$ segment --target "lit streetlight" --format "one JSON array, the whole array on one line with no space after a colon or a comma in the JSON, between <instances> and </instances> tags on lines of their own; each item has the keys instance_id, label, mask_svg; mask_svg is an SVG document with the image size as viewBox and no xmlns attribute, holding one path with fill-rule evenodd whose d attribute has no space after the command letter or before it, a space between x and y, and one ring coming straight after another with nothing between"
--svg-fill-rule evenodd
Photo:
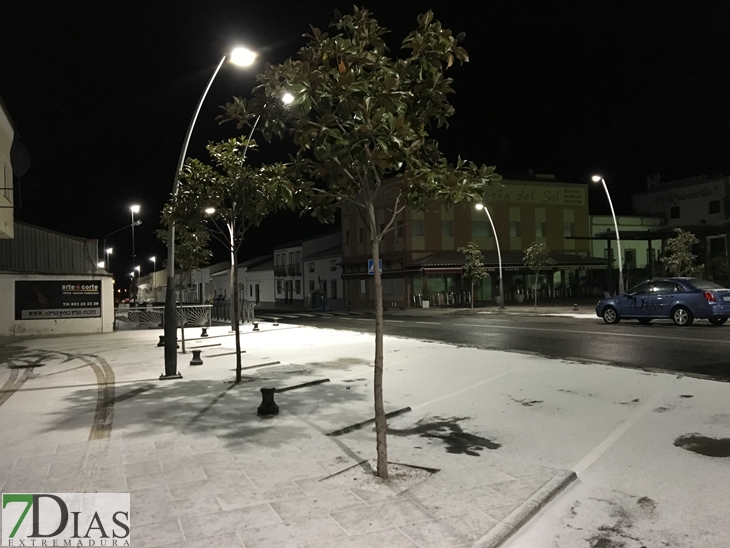
<instances>
[{"instance_id":1,"label":"lit streetlight","mask_svg":"<svg viewBox=\"0 0 730 548\"><path fill-rule=\"evenodd\" d=\"M171 221L168 236L167 286L165 295L164 350L165 371L159 380L181 378L181 374L177 370L177 347L176 302L174 285L175 245L175 227ZM207 84L197 104L186 133L175 173L172 192L172 197L176 196L179 180L179 175L183 167L190 139L200 110L210 88L224 62L228 59L234 64L240 66L250 66L256 60L256 53L246 48L235 48L230 55L224 55L217 66Z\"/></svg>"},{"instance_id":2,"label":"lit streetlight","mask_svg":"<svg viewBox=\"0 0 730 548\"><path fill-rule=\"evenodd\" d=\"M605 179L600 175L593 175L591 179L595 183L601 182L603 186L608 199L613 219L616 235L618 262L619 282L618 293L623 294L625 289L624 286L622 253L621 249L620 238L617 220L611 198Z\"/></svg>"},{"instance_id":3,"label":"lit streetlight","mask_svg":"<svg viewBox=\"0 0 730 548\"><path fill-rule=\"evenodd\" d=\"M504 309L503 273L502 268L502 259L498 236L490 213L487 207L481 203L477 203L475 206L477 210L484 210L489 220L495 240L498 255L499 277L500 309Z\"/></svg>"},{"instance_id":4,"label":"lit streetlight","mask_svg":"<svg viewBox=\"0 0 730 548\"><path fill-rule=\"evenodd\" d=\"M154 295L156 283L155 285L156 273L156 258L157 257L153 256L148 259L153 262L153 274L152 283L153 293Z\"/></svg>"},{"instance_id":5,"label":"lit streetlight","mask_svg":"<svg viewBox=\"0 0 730 548\"><path fill-rule=\"evenodd\" d=\"M135 239L134 230L135 222L134 217L135 213L139 213L140 209L139 205L135 204L130 207L131 215L132 239L132 264L136 263L135 248Z\"/></svg>"},{"instance_id":6,"label":"lit streetlight","mask_svg":"<svg viewBox=\"0 0 730 548\"><path fill-rule=\"evenodd\" d=\"M107 256L107 260L106 263L107 267L107 271L111 273L110 264L110 256L112 253L112 248L107 248L106 245L108 237L129 227L130 226L134 229L134 226L138 226L142 224L142 220L136 220L130 225L127 225L109 233L104 237L103 243L103 247Z\"/></svg>"}]
</instances>

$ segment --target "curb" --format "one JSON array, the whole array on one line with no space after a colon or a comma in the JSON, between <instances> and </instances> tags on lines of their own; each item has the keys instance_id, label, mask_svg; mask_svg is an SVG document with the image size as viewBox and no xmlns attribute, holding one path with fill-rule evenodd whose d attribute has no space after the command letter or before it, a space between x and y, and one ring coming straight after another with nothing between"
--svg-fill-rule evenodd
<instances>
[{"instance_id":1,"label":"curb","mask_svg":"<svg viewBox=\"0 0 730 548\"><path fill-rule=\"evenodd\" d=\"M500 546L523 526L543 508L556 496L578 478L574 471L561 471L549 481L485 535L473 544L471 548L496 548Z\"/></svg>"}]
</instances>

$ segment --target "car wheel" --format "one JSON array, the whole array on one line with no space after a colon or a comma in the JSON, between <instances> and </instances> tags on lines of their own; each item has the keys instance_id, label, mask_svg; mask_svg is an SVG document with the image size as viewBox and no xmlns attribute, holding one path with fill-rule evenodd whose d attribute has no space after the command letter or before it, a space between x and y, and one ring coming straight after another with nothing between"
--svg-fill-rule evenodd
<instances>
[{"instance_id":1,"label":"car wheel","mask_svg":"<svg viewBox=\"0 0 730 548\"><path fill-rule=\"evenodd\" d=\"M640 324L644 325L648 325L651 323L652 319L647 318L643 318L638 320Z\"/></svg>"},{"instance_id":2,"label":"car wheel","mask_svg":"<svg viewBox=\"0 0 730 548\"><path fill-rule=\"evenodd\" d=\"M617 311L611 306L607 306L602 312L602 317L605 323L610 324L615 324L620 321L620 317Z\"/></svg>"},{"instance_id":3,"label":"car wheel","mask_svg":"<svg viewBox=\"0 0 730 548\"><path fill-rule=\"evenodd\" d=\"M688 326L692 324L694 319L692 314L686 307L680 306L673 310L672 315L672 319L675 325L682 326Z\"/></svg>"},{"instance_id":4,"label":"car wheel","mask_svg":"<svg viewBox=\"0 0 730 548\"><path fill-rule=\"evenodd\" d=\"M727 320L729 318L725 317L716 317L714 318L709 318L710 323L714 325L719 326L723 325Z\"/></svg>"}]
</instances>

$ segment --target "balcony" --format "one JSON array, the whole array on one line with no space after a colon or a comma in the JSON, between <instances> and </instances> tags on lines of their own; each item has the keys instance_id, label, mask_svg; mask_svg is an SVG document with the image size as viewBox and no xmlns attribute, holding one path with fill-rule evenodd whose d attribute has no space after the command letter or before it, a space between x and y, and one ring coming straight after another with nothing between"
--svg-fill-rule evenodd
<instances>
[{"instance_id":1,"label":"balcony","mask_svg":"<svg viewBox=\"0 0 730 548\"><path fill-rule=\"evenodd\" d=\"M302 272L301 273L301 268L299 264L290 264L288 265L287 266L287 272L289 276L301 276Z\"/></svg>"},{"instance_id":2,"label":"balcony","mask_svg":"<svg viewBox=\"0 0 730 548\"><path fill-rule=\"evenodd\" d=\"M275 277L285 277L286 275L286 266L284 265L275 265L274 267L274 271Z\"/></svg>"}]
</instances>

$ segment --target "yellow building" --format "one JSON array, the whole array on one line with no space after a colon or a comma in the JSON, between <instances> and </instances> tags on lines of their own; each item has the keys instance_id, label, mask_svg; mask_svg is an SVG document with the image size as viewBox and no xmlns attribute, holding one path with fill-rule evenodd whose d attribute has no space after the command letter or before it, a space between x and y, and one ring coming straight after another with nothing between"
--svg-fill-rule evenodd
<instances>
[{"instance_id":1,"label":"yellow building","mask_svg":"<svg viewBox=\"0 0 730 548\"><path fill-rule=\"evenodd\" d=\"M524 252L534 241L547 244L557 264L555 268L541 274L537 284L542 297L569 297L592 293L590 270L605 268L605 260L590 258L590 226L588 208L588 185L556 182L549 176L539 176L533 180L503 180L501 184L490 187L484 198L496 230L496 239L486 212L475 208L476 203L461 203L449 210L439 203L434 203L424 211L405 210L381 244L384 301L387 306L419 306L426 285L432 305L467 303L470 283L461 278L464 256L456 250L473 240L482 251L490 276L476 287L475 301L493 302L498 292L498 268L497 239L501 250L505 301L520 301L529 296L535 280L523 263ZM342 219L343 243L343 277L345 281L345 300L355 307L366 307L374 298L374 283L367 271L370 248L367 230L354 208L344 208ZM379 224L389 222L388 204L383 204L377 213Z\"/></svg>"}]
</instances>

